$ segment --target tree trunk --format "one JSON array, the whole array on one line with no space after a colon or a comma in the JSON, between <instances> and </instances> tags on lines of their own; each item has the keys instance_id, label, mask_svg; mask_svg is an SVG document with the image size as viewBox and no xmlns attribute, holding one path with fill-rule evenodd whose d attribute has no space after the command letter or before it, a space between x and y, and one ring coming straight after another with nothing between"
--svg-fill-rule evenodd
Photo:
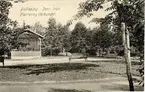
<instances>
[{"instance_id":1,"label":"tree trunk","mask_svg":"<svg viewBox=\"0 0 145 92\"><path fill-rule=\"evenodd\" d=\"M131 69L131 65L130 54L130 45L129 32L126 28L125 23L122 23L122 26L123 38L124 51L124 55L126 63L126 71L129 83L129 87L130 91L134 91L134 87L133 82L132 75L131 71L132 73Z\"/></svg>"}]
</instances>

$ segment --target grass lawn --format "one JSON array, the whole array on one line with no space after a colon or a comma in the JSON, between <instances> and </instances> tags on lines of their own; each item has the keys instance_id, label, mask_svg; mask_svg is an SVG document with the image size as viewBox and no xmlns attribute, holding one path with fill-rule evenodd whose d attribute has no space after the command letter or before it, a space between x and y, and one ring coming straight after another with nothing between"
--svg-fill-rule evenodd
<instances>
[{"instance_id":1,"label":"grass lawn","mask_svg":"<svg viewBox=\"0 0 145 92\"><path fill-rule=\"evenodd\" d=\"M93 79L98 79L102 78L115 77L126 76L126 66L124 62L122 61L90 61L86 62L68 63L54 64L36 65L25 65L13 66L9 66L3 67L5 68L0 67L0 81L24 81L28 82L37 81L45 81L43 80L52 81L61 81L66 80L64 81L71 80L76 80ZM139 75L139 73L135 70L140 66L136 63L133 63L132 67L133 69L133 75Z\"/></svg>"}]
</instances>

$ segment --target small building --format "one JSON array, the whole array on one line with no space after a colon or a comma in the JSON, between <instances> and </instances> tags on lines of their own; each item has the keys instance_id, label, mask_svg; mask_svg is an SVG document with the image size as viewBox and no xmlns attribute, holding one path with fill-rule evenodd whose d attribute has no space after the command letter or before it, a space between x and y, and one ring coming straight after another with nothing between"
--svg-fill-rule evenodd
<instances>
[{"instance_id":1,"label":"small building","mask_svg":"<svg viewBox=\"0 0 145 92\"><path fill-rule=\"evenodd\" d=\"M17 43L18 43L16 47L16 48L11 51L11 59L27 59L32 58L41 57L41 43L42 45L41 40L43 37L43 36L39 34L28 29L24 31L20 34L19 35L17 38Z\"/></svg>"}]
</instances>

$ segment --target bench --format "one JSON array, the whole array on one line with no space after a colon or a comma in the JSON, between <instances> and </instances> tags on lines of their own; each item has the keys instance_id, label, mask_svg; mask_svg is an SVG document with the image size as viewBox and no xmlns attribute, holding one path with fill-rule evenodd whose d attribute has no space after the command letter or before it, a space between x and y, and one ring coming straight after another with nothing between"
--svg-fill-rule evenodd
<instances>
[{"instance_id":1,"label":"bench","mask_svg":"<svg viewBox=\"0 0 145 92\"><path fill-rule=\"evenodd\" d=\"M73 55L69 56L69 62L73 59L85 59L86 62L87 60L87 55Z\"/></svg>"}]
</instances>

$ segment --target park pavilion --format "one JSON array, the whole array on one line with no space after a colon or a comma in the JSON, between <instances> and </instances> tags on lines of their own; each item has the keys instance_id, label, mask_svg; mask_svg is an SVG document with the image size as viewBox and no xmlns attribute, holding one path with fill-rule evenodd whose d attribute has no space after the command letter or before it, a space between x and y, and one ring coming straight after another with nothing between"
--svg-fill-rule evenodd
<instances>
[{"instance_id":1,"label":"park pavilion","mask_svg":"<svg viewBox=\"0 0 145 92\"><path fill-rule=\"evenodd\" d=\"M11 51L11 58L14 59L25 59L23 58L27 59L30 58L41 57L41 43L42 45L41 41L43 37L43 36L35 32L30 30L31 29L27 29L20 34L19 35L17 38L17 42L18 44L16 48Z\"/></svg>"}]
</instances>

